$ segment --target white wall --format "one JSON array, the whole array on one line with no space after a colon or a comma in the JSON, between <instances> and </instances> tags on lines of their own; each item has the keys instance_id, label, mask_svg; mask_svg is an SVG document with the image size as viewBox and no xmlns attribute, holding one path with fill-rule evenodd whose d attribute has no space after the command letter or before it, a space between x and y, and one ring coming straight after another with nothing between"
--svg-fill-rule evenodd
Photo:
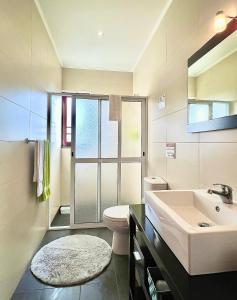
<instances>
[{"instance_id":1,"label":"white wall","mask_svg":"<svg viewBox=\"0 0 237 300\"><path fill-rule=\"evenodd\" d=\"M1 0L0 5L0 114L0 236L0 300L9 300L36 248L39 244L48 226L48 202L39 203L36 199L32 182L33 170L33 144L26 144L22 141L27 137L33 139L45 139L47 128L47 91L61 91L61 68L33 0Z\"/></svg>"},{"instance_id":2,"label":"white wall","mask_svg":"<svg viewBox=\"0 0 237 300\"><path fill-rule=\"evenodd\" d=\"M223 9L227 15L235 15L237 7L236 0L173 0L172 4L136 68L134 74L134 93L149 96L149 174L162 176L166 178L171 188L189 188L206 187L215 182L222 182L230 185L237 189L237 169L235 165L237 158L237 129L197 134L187 133L187 59L214 35L214 18L217 10ZM165 159L165 148L166 142L177 142L177 159ZM164 110L159 111L157 103L159 97L165 93L167 97L167 104Z\"/></svg>"},{"instance_id":3,"label":"white wall","mask_svg":"<svg viewBox=\"0 0 237 300\"><path fill-rule=\"evenodd\" d=\"M237 101L237 76L236 72L237 64L237 51L205 72L195 78L196 84L195 82L196 88L195 86L196 93L195 97L199 100L210 100Z\"/></svg>"}]
</instances>

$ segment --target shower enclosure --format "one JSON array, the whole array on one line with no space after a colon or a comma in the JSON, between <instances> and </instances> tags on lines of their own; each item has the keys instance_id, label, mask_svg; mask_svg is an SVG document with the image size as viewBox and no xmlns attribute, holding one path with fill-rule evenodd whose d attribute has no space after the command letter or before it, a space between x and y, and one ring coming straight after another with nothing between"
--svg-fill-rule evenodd
<instances>
[{"instance_id":1,"label":"shower enclosure","mask_svg":"<svg viewBox=\"0 0 237 300\"><path fill-rule=\"evenodd\" d=\"M145 174L146 150L146 99L139 97L122 97L122 121L109 121L109 102L107 96L98 96L72 95L72 141L71 178L72 188L71 211L71 227L78 227L79 224L90 223L94 224L102 222L103 212L106 208L116 205L139 203L141 202L142 188L142 179Z\"/></svg>"}]
</instances>

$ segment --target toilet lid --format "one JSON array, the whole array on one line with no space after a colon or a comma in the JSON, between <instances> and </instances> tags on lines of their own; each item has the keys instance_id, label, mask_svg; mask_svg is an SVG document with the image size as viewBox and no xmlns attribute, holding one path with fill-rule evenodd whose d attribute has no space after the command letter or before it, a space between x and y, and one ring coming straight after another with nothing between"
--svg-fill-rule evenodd
<instances>
[{"instance_id":1,"label":"toilet lid","mask_svg":"<svg viewBox=\"0 0 237 300\"><path fill-rule=\"evenodd\" d=\"M104 211L104 216L113 220L118 221L126 221L128 220L129 210L129 205L118 205L120 206L116 206L108 208Z\"/></svg>"}]
</instances>

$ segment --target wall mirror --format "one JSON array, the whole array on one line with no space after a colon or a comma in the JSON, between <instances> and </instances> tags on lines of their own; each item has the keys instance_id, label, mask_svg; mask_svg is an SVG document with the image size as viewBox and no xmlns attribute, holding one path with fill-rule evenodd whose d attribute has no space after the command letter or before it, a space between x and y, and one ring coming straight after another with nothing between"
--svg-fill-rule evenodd
<instances>
[{"instance_id":1,"label":"wall mirror","mask_svg":"<svg viewBox=\"0 0 237 300\"><path fill-rule=\"evenodd\" d=\"M217 34L200 49L189 58L188 63L188 132L197 132L237 128L237 29L237 20L232 20L228 25L225 31Z\"/></svg>"}]
</instances>

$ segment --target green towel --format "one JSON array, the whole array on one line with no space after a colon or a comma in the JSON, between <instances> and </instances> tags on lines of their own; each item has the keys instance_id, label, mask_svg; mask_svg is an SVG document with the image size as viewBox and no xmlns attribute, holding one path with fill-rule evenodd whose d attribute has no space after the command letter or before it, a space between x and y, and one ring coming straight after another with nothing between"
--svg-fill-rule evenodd
<instances>
[{"instance_id":1,"label":"green towel","mask_svg":"<svg viewBox=\"0 0 237 300\"><path fill-rule=\"evenodd\" d=\"M46 140L44 142L44 161L43 178L43 192L39 198L38 197L39 201L44 201L48 199L49 199L50 193L50 151L49 142L50 141Z\"/></svg>"}]
</instances>

